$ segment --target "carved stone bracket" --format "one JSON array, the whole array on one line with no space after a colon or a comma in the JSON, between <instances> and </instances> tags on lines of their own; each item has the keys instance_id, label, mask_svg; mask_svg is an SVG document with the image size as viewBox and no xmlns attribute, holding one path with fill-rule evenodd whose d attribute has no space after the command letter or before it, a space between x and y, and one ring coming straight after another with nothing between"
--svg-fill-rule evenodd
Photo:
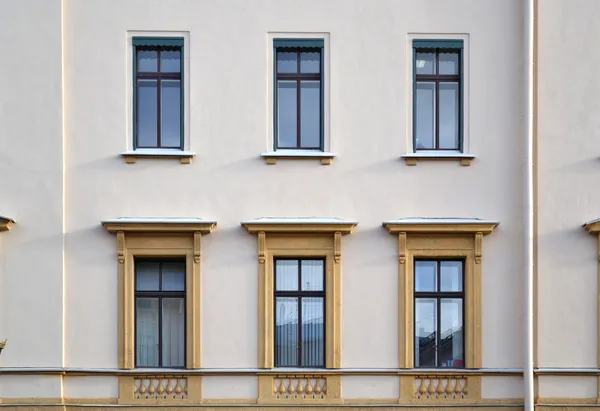
<instances>
[{"instance_id":1,"label":"carved stone bracket","mask_svg":"<svg viewBox=\"0 0 600 411\"><path fill-rule=\"evenodd\" d=\"M193 244L194 252L194 263L199 264L201 260L201 232L195 232L194 235L194 246Z\"/></svg>"},{"instance_id":2,"label":"carved stone bracket","mask_svg":"<svg viewBox=\"0 0 600 411\"><path fill-rule=\"evenodd\" d=\"M341 262L341 248L342 236L341 232L337 231L334 234L334 260L337 265Z\"/></svg>"},{"instance_id":3,"label":"carved stone bracket","mask_svg":"<svg viewBox=\"0 0 600 411\"><path fill-rule=\"evenodd\" d=\"M125 236L124 231L118 231L117 234L117 242L118 262L119 264L123 264L125 260Z\"/></svg>"},{"instance_id":4,"label":"carved stone bracket","mask_svg":"<svg viewBox=\"0 0 600 411\"><path fill-rule=\"evenodd\" d=\"M475 235L475 261L476 265L481 263L482 253L482 249L483 233L478 231Z\"/></svg>"},{"instance_id":5,"label":"carved stone bracket","mask_svg":"<svg viewBox=\"0 0 600 411\"><path fill-rule=\"evenodd\" d=\"M399 240L398 244L399 248L398 250L399 262L401 264L405 264L406 260L407 235L406 232L400 232L399 235Z\"/></svg>"},{"instance_id":6,"label":"carved stone bracket","mask_svg":"<svg viewBox=\"0 0 600 411\"><path fill-rule=\"evenodd\" d=\"M258 233L258 252L259 262L260 264L264 264L266 260L266 232L262 231Z\"/></svg>"}]
</instances>

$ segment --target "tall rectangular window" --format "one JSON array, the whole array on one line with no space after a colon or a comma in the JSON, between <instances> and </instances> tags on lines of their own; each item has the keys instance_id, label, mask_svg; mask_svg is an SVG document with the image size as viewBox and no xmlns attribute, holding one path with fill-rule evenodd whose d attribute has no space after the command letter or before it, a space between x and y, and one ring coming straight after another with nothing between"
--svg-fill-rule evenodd
<instances>
[{"instance_id":1,"label":"tall rectangular window","mask_svg":"<svg viewBox=\"0 0 600 411\"><path fill-rule=\"evenodd\" d=\"M462 139L463 128L462 121L463 112L462 105L462 83L463 63L462 58L463 42L459 40L413 40L413 63L413 134L415 150L445 150L462 151L463 144Z\"/></svg>"},{"instance_id":2,"label":"tall rectangular window","mask_svg":"<svg viewBox=\"0 0 600 411\"><path fill-rule=\"evenodd\" d=\"M183 90L182 86L183 76L183 38L153 38L133 37L134 59L134 148L154 148L183 149Z\"/></svg>"},{"instance_id":3,"label":"tall rectangular window","mask_svg":"<svg viewBox=\"0 0 600 411\"><path fill-rule=\"evenodd\" d=\"M464 262L453 260L414 260L414 293L415 367L432 368L464 368Z\"/></svg>"},{"instance_id":4,"label":"tall rectangular window","mask_svg":"<svg viewBox=\"0 0 600 411\"><path fill-rule=\"evenodd\" d=\"M135 349L136 367L158 367L181 368L185 366L185 350L186 346L185 325L185 292L186 266L185 260L174 259L160 260L135 259Z\"/></svg>"},{"instance_id":5,"label":"tall rectangular window","mask_svg":"<svg viewBox=\"0 0 600 411\"><path fill-rule=\"evenodd\" d=\"M275 367L325 367L325 261L312 259L275 259Z\"/></svg>"},{"instance_id":6,"label":"tall rectangular window","mask_svg":"<svg viewBox=\"0 0 600 411\"><path fill-rule=\"evenodd\" d=\"M323 150L324 123L323 118L323 46L324 40L297 39L274 39L275 63L275 113L274 117L275 125L275 149L304 149Z\"/></svg>"}]
</instances>

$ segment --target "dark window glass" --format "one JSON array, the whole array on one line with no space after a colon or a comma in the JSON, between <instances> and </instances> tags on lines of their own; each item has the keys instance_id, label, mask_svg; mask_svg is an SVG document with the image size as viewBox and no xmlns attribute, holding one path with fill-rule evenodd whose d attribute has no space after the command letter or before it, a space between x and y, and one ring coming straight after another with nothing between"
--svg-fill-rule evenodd
<instances>
[{"instance_id":1,"label":"dark window glass","mask_svg":"<svg viewBox=\"0 0 600 411\"><path fill-rule=\"evenodd\" d=\"M464 262L453 260L415 260L414 265L414 300L415 367L428 368L461 368L465 367L464 360Z\"/></svg>"},{"instance_id":2,"label":"dark window glass","mask_svg":"<svg viewBox=\"0 0 600 411\"><path fill-rule=\"evenodd\" d=\"M323 94L322 67L321 61L322 57L321 48L303 47L298 48L286 47L277 47L276 52L276 85L275 96L276 148L281 149L322 149L323 120L322 115Z\"/></svg>"},{"instance_id":3,"label":"dark window glass","mask_svg":"<svg viewBox=\"0 0 600 411\"><path fill-rule=\"evenodd\" d=\"M325 260L275 259L275 367L325 367L325 285L324 280Z\"/></svg>"},{"instance_id":4,"label":"dark window glass","mask_svg":"<svg viewBox=\"0 0 600 411\"><path fill-rule=\"evenodd\" d=\"M149 260L135 259L135 327L136 367L158 367L181 368L185 367L185 260Z\"/></svg>"},{"instance_id":5,"label":"dark window glass","mask_svg":"<svg viewBox=\"0 0 600 411\"><path fill-rule=\"evenodd\" d=\"M449 48L416 48L414 55L414 68L415 76L413 109L414 113L414 128L415 150L461 150L461 120L462 113L461 100L461 50Z\"/></svg>"},{"instance_id":6,"label":"dark window glass","mask_svg":"<svg viewBox=\"0 0 600 411\"><path fill-rule=\"evenodd\" d=\"M183 109L181 88L182 84L182 46L134 46L136 66L135 81L135 148L166 148L183 149L182 139L183 131L181 126Z\"/></svg>"}]
</instances>

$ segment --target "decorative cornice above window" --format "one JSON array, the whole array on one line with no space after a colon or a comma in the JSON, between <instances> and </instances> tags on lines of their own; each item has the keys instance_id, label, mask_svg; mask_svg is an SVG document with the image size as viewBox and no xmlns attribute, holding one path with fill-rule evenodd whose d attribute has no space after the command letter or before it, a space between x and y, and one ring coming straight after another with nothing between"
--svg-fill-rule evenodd
<instances>
[{"instance_id":1,"label":"decorative cornice above window","mask_svg":"<svg viewBox=\"0 0 600 411\"><path fill-rule=\"evenodd\" d=\"M181 233L186 232L199 232L203 234L209 234L216 227L217 222L213 220L206 220L199 218L171 218L149 217L123 217L115 219L102 221L102 225L106 228L108 232L112 233L120 231L127 232L177 232Z\"/></svg>"},{"instance_id":2,"label":"decorative cornice above window","mask_svg":"<svg viewBox=\"0 0 600 411\"><path fill-rule=\"evenodd\" d=\"M6 217L0 216L0 232L2 231L6 231L10 230L13 224L15 224L15 222L13 219Z\"/></svg>"},{"instance_id":3,"label":"decorative cornice above window","mask_svg":"<svg viewBox=\"0 0 600 411\"><path fill-rule=\"evenodd\" d=\"M590 233L600 233L600 218L589 221L583 225L584 229Z\"/></svg>"},{"instance_id":4,"label":"decorative cornice above window","mask_svg":"<svg viewBox=\"0 0 600 411\"><path fill-rule=\"evenodd\" d=\"M402 232L409 233L445 233L460 234L475 233L490 234L499 223L496 221L484 220L476 218L425 218L411 217L383 222L382 225L389 230L390 233L398 233Z\"/></svg>"},{"instance_id":5,"label":"decorative cornice above window","mask_svg":"<svg viewBox=\"0 0 600 411\"><path fill-rule=\"evenodd\" d=\"M338 218L302 217L281 218L271 217L264 217L246 221L241 223L243 227L247 229L249 233L257 233L261 232L270 233L300 233L304 232L311 233L332 233L339 232L344 235L351 233L353 229L358 223L354 221L345 220Z\"/></svg>"}]
</instances>

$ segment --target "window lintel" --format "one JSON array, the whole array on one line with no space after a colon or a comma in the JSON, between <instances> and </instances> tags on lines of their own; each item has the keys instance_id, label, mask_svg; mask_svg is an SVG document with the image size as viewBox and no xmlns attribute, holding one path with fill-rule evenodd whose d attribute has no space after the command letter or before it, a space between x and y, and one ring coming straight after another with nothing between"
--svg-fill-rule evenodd
<instances>
[{"instance_id":1,"label":"window lintel","mask_svg":"<svg viewBox=\"0 0 600 411\"><path fill-rule=\"evenodd\" d=\"M298 218L282 218L264 217L240 223L249 233L256 234L261 232L268 233L291 233L295 234L304 233L315 233L332 234L339 232L343 235L350 234L354 228L358 223L354 221L350 221L337 218L308 218L304 217Z\"/></svg>"},{"instance_id":2,"label":"window lintel","mask_svg":"<svg viewBox=\"0 0 600 411\"><path fill-rule=\"evenodd\" d=\"M0 217L0 231L7 231L11 229L12 225L16 224L14 223L16 222L12 219L7 217L1 216Z\"/></svg>"},{"instance_id":3,"label":"window lintel","mask_svg":"<svg viewBox=\"0 0 600 411\"><path fill-rule=\"evenodd\" d=\"M583 228L590 233L596 234L600 233L600 218L599 218L586 222L583 226Z\"/></svg>"},{"instance_id":4,"label":"window lintel","mask_svg":"<svg viewBox=\"0 0 600 411\"><path fill-rule=\"evenodd\" d=\"M391 234L404 233L413 234L424 233L445 234L443 233L456 234L470 234L481 233L485 235L492 233L495 227L499 225L498 221L485 220L474 218L399 218L401 219L386 221L382 223L383 227L387 228Z\"/></svg>"},{"instance_id":5,"label":"window lintel","mask_svg":"<svg viewBox=\"0 0 600 411\"><path fill-rule=\"evenodd\" d=\"M150 232L153 233L163 232L176 233L184 233L199 232L203 234L209 234L216 226L216 221L212 220L206 220L199 218L163 218L131 217L121 217L116 219L103 221L102 224L110 234L121 231L125 232L134 233Z\"/></svg>"}]
</instances>

